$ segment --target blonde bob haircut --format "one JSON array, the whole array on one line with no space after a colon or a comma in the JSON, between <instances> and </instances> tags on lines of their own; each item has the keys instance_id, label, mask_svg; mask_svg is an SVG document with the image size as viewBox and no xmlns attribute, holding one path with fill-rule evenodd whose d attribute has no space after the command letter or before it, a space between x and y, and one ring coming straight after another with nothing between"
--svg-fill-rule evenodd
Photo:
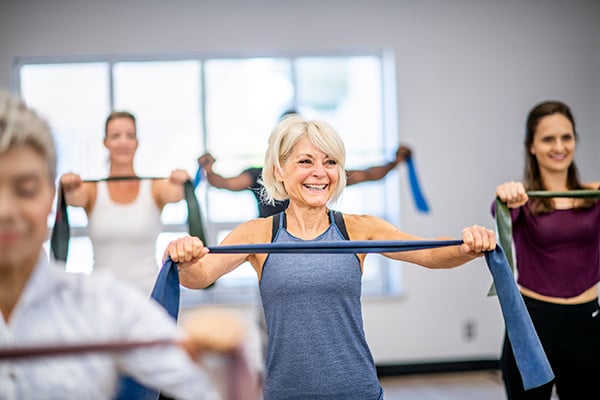
<instances>
[{"instance_id":1,"label":"blonde bob haircut","mask_svg":"<svg viewBox=\"0 0 600 400\"><path fill-rule=\"evenodd\" d=\"M274 129L269 138L261 180L263 187L261 195L263 201L268 204L273 205L275 201L280 201L290 199L282 182L278 181L275 175L275 170L282 171L282 166L288 159L295 145L306 136L321 151L337 162L339 178L338 184L329 203L336 203L346 186L345 159L345 147L340 135L328 124L321 121L307 120L299 115L295 114L283 118Z\"/></svg>"}]
</instances>

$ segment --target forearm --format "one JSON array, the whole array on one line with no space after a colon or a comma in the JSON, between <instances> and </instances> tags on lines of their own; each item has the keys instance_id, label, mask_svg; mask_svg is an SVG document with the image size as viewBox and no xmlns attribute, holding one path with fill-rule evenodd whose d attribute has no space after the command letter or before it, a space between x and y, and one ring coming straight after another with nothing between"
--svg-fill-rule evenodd
<instances>
[{"instance_id":1,"label":"forearm","mask_svg":"<svg viewBox=\"0 0 600 400\"><path fill-rule=\"evenodd\" d=\"M397 166L397 161L391 161L386 164L379 166L372 167L364 170L352 170L348 171L347 176L347 184L350 185L368 181L374 181L379 180L383 178L392 170Z\"/></svg>"},{"instance_id":2,"label":"forearm","mask_svg":"<svg viewBox=\"0 0 600 400\"><path fill-rule=\"evenodd\" d=\"M211 280L207 275L203 273L201 268L199 265L179 270L179 280L181 285L189 289L203 289L211 285L214 281L214 279Z\"/></svg>"},{"instance_id":3,"label":"forearm","mask_svg":"<svg viewBox=\"0 0 600 400\"><path fill-rule=\"evenodd\" d=\"M457 267L465 264L481 256L473 253L466 253L460 250L460 246L452 246L450 247L442 247L432 250L428 262L422 266L433 269L448 269Z\"/></svg>"},{"instance_id":4,"label":"forearm","mask_svg":"<svg viewBox=\"0 0 600 400\"><path fill-rule=\"evenodd\" d=\"M216 173L211 170L212 171L206 171L206 176L207 180L211 186L218 188L224 189L228 189L227 180L226 178Z\"/></svg>"},{"instance_id":5,"label":"forearm","mask_svg":"<svg viewBox=\"0 0 600 400\"><path fill-rule=\"evenodd\" d=\"M406 255L408 256L406 261L432 269L448 269L458 267L479 257L481 254L466 251L460 248L465 244L462 245L446 246L430 249L421 250L413 252L407 252ZM439 237L434 240L456 240L456 238L446 237Z\"/></svg>"}]
</instances>

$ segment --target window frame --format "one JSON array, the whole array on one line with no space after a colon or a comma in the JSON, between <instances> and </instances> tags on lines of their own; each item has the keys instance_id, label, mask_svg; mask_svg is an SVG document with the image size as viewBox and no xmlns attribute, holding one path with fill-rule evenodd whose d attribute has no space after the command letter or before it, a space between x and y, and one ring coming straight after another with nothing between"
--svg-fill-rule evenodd
<instances>
[{"instance_id":1,"label":"window frame","mask_svg":"<svg viewBox=\"0 0 600 400\"><path fill-rule=\"evenodd\" d=\"M298 88L298 77L294 67L297 59L312 57L375 57L380 60L381 74L381 103L383 144L385 148L394 148L398 145L395 67L393 53L384 49L356 50L290 52L285 51L264 53L250 52L245 54L217 53L197 53L129 55L61 56L51 57L38 56L30 57L18 57L13 64L13 85L16 92L21 93L20 74L22 66L38 64L106 63L109 75L108 88L110 109L114 109L115 102L114 69L118 63L128 62L185 61L194 60L200 63L200 125L201 144L206 150L208 137L206 111L206 83L205 68L208 61L216 59L223 60L239 60L257 58L268 58L289 59L291 66L291 80L293 87ZM258 282L255 278L254 283L247 282L243 287L223 286L217 285L212 289L198 291L186 289L182 290L182 307L194 306L200 303L235 304L250 304L260 302L258 294ZM402 282L400 270L398 262L384 259L384 276L378 288L370 288L363 284L363 295L372 298L398 296L402 294ZM380 216L399 227L400 211L399 179L392 180L386 177L381 184L385 186L384 192L390 194L384 199L385 209ZM207 219L206 224L207 236L214 239L219 232L233 228L240 222L214 222ZM188 227L184 224L163 224L163 233L186 233ZM86 228L82 227L72 227L72 237L87 236ZM293 92L292 107L298 109L298 89ZM208 200L199 196L201 203ZM372 255L368 258L383 257L378 255Z\"/></svg>"}]
</instances>

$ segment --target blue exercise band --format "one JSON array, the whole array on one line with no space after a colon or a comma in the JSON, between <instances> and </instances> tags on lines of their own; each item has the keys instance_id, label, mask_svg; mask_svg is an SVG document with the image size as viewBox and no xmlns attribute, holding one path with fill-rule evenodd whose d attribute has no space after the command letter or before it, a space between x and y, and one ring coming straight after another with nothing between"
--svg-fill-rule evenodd
<instances>
[{"instance_id":1,"label":"blue exercise band","mask_svg":"<svg viewBox=\"0 0 600 400\"><path fill-rule=\"evenodd\" d=\"M554 375L517 287L510 267L501 246L497 246L495 250L485 252L485 259L494 281L505 324L524 385L526 390L540 386L554 379ZM374 253L408 251L463 244L462 240L435 240L433 241L346 241L326 242L274 243L220 246L208 247L211 253L219 254L232 253L252 254L257 253ZM158 277L153 296L169 310L177 310L179 305L179 282L176 264L168 257Z\"/></svg>"},{"instance_id":2,"label":"blue exercise band","mask_svg":"<svg viewBox=\"0 0 600 400\"><path fill-rule=\"evenodd\" d=\"M411 186L411 191L415 205L418 210L422 212L428 213L430 209L421 189L417 175L415 166L412 158L407 158L405 161L407 168L410 186Z\"/></svg>"}]
</instances>

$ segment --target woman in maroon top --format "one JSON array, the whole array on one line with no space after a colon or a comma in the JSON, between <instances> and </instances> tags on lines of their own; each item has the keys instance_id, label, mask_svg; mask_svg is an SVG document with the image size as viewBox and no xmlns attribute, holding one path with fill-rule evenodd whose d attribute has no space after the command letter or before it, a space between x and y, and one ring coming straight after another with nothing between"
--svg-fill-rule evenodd
<instances>
[{"instance_id":1,"label":"woman in maroon top","mask_svg":"<svg viewBox=\"0 0 600 400\"><path fill-rule=\"evenodd\" d=\"M539 190L558 192L583 189L600 189L600 182L581 183L574 160L577 138L574 119L568 105L555 101L548 101L536 105L529 113L526 130L524 182L508 182L497 186L496 195L511 209L518 281L520 290L556 377L555 381L540 387L525 391L516 365L510 342L505 335L501 364L508 399L550 399L554 385L561 400L598 398L597 381L600 377L600 313L597 284L600 280L600 202L592 199L570 198L529 198L526 191Z\"/></svg>"}]
</instances>

